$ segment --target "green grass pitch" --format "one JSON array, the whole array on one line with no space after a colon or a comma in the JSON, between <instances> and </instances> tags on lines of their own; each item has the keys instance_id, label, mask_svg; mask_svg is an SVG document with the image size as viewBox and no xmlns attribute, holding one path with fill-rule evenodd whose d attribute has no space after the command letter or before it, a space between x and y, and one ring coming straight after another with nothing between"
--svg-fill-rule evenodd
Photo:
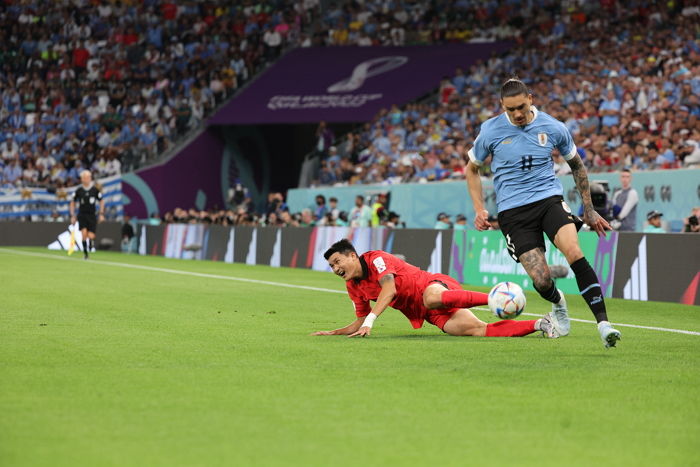
<instances>
[{"instance_id":1,"label":"green grass pitch","mask_svg":"<svg viewBox=\"0 0 700 467\"><path fill-rule=\"evenodd\" d=\"M343 282L330 273L100 253L87 262L80 257L27 248L0 250L0 465L8 466L345 465L393 466L416 465L585 465L700 465L700 336L625 327L619 348L604 350L593 324L573 322L571 336L549 341L533 335L523 338L459 338L446 336L430 324L415 332L400 312L389 310L377 321L371 338L311 337L309 332L343 326L354 319L351 304L344 294L221 279L219 275L343 291ZM661 303L608 300L610 319L620 323L700 331L700 307ZM567 297L573 318L592 319L580 297ZM546 313L549 304L530 293L527 313ZM146 266L152 269L117 267L113 263ZM480 318L493 321L487 312L477 311Z\"/></svg>"}]
</instances>

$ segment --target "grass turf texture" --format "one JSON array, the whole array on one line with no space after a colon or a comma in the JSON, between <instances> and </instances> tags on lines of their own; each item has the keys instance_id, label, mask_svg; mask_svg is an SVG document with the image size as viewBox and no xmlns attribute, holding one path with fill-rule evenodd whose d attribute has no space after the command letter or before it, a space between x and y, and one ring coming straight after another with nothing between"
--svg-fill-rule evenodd
<instances>
[{"instance_id":1,"label":"grass turf texture","mask_svg":"<svg viewBox=\"0 0 700 467\"><path fill-rule=\"evenodd\" d=\"M400 312L388 310L377 322L370 338L310 337L311 331L337 328L355 319L346 295L110 266L100 260L343 290L343 282L330 273L103 253L93 254L94 261L83 262L79 253L69 259L19 255L0 249L0 452L0 465L24 466L127 465L599 465L698 465L700 336L621 327L624 338L617 349L604 349L593 324L572 323L572 335L564 339L520 338L459 338L446 336L430 324L415 332ZM612 321L700 331L700 307L608 300ZM568 296L572 318L592 319L580 297ZM531 293L526 312L547 313L549 305ZM480 311L480 318L494 321L488 312ZM21 249L48 256L44 249Z\"/></svg>"}]
</instances>

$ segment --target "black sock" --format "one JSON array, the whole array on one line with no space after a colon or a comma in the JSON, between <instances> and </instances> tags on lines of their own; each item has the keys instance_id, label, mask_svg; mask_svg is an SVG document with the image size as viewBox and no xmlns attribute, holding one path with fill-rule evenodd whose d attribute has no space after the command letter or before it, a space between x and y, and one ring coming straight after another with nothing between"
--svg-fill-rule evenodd
<instances>
[{"instance_id":1,"label":"black sock","mask_svg":"<svg viewBox=\"0 0 700 467\"><path fill-rule=\"evenodd\" d=\"M571 268L575 274L577 283L581 294L591 310L595 317L597 322L608 321L603 294L596 274L585 257L571 263Z\"/></svg>"},{"instance_id":2,"label":"black sock","mask_svg":"<svg viewBox=\"0 0 700 467\"><path fill-rule=\"evenodd\" d=\"M88 239L88 251L91 251L93 246L93 242L92 239Z\"/></svg>"},{"instance_id":3,"label":"black sock","mask_svg":"<svg viewBox=\"0 0 700 467\"><path fill-rule=\"evenodd\" d=\"M541 296L544 299L553 303L557 303L562 299L557 289L553 280L552 280L549 288L542 290L535 288Z\"/></svg>"},{"instance_id":4,"label":"black sock","mask_svg":"<svg viewBox=\"0 0 700 467\"><path fill-rule=\"evenodd\" d=\"M87 256L88 252L88 244L87 240L82 240L83 251L86 256Z\"/></svg>"}]
</instances>

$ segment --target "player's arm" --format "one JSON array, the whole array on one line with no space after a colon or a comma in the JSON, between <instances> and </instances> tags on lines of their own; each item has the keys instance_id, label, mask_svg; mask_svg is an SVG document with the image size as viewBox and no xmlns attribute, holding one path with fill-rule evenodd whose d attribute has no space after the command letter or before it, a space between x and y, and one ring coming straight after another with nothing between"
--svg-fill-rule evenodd
<instances>
[{"instance_id":1,"label":"player's arm","mask_svg":"<svg viewBox=\"0 0 700 467\"><path fill-rule=\"evenodd\" d=\"M99 205L100 207L98 217L98 219L100 222L105 220L105 214L104 216L105 210L105 202L104 198L101 197Z\"/></svg>"},{"instance_id":2,"label":"player's arm","mask_svg":"<svg viewBox=\"0 0 700 467\"><path fill-rule=\"evenodd\" d=\"M314 336L331 335L348 335L356 332L361 326L365 318L361 317L356 319L356 320L345 327L329 331L318 331L310 334Z\"/></svg>"},{"instance_id":3,"label":"player's arm","mask_svg":"<svg viewBox=\"0 0 700 467\"><path fill-rule=\"evenodd\" d=\"M381 290L374 305L370 314L365 317L359 329L349 335L348 337L362 337L370 335L373 324L379 315L381 315L392 302L396 295L396 286L394 278L394 275L389 273L381 277L379 280L381 286Z\"/></svg>"},{"instance_id":4,"label":"player's arm","mask_svg":"<svg viewBox=\"0 0 700 467\"><path fill-rule=\"evenodd\" d=\"M481 179L478 166L471 161L469 161L465 171L465 177L468 185L468 189L472 202L475 213L475 218L474 222L475 226L478 230L487 230L491 227L488 221L488 212L484 207Z\"/></svg>"},{"instance_id":5,"label":"player's arm","mask_svg":"<svg viewBox=\"0 0 700 467\"><path fill-rule=\"evenodd\" d=\"M613 230L608 222L597 213L594 208L592 202L589 183L585 166L580 156L577 154L566 160L570 167L578 190L581 196L584 210L583 213L583 220L591 229L597 232L599 236L604 237L606 230Z\"/></svg>"},{"instance_id":6,"label":"player's arm","mask_svg":"<svg viewBox=\"0 0 700 467\"><path fill-rule=\"evenodd\" d=\"M70 220L71 224L74 224L76 222L75 211L75 203L74 199L71 199L69 206L69 210Z\"/></svg>"},{"instance_id":7,"label":"player's arm","mask_svg":"<svg viewBox=\"0 0 700 467\"><path fill-rule=\"evenodd\" d=\"M467 152L468 162L465 172L465 177L475 213L474 225L479 230L488 230L491 226L488 221L489 213L484 207L482 185L479 170L483 162L491 152L486 142L487 138L484 134L486 130L486 122L482 127L482 131L474 142L474 146Z\"/></svg>"}]
</instances>

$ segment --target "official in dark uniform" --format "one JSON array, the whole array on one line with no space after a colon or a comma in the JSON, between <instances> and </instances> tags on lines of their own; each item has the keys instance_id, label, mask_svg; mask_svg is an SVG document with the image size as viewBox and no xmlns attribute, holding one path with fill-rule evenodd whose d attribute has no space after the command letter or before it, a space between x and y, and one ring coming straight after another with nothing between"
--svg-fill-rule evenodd
<instances>
[{"instance_id":1,"label":"official in dark uniform","mask_svg":"<svg viewBox=\"0 0 700 467\"><path fill-rule=\"evenodd\" d=\"M78 221L80 230L82 235L82 245L85 259L87 259L90 251L93 247L96 233L97 223L104 221L104 217L105 203L101 192L95 185L92 180L92 175L90 171L86 170L80 173L81 184L75 192L70 204L69 210L72 224ZM78 207L77 218L75 214L76 203Z\"/></svg>"}]
</instances>

